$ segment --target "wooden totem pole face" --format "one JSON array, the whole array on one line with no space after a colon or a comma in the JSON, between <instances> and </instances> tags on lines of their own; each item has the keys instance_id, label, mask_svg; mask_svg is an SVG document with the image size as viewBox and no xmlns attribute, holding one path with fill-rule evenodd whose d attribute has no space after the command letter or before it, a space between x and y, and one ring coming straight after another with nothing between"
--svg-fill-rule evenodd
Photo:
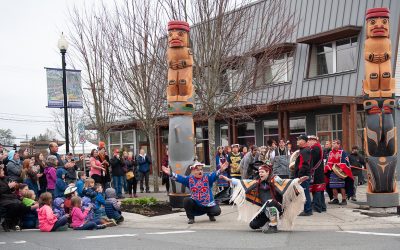
<instances>
[{"instance_id":1,"label":"wooden totem pole face","mask_svg":"<svg viewBox=\"0 0 400 250\"><path fill-rule=\"evenodd\" d=\"M168 43L170 48L179 47L189 47L189 35L187 31L178 29L173 29L175 30L169 30L168 39Z\"/></svg>"},{"instance_id":2,"label":"wooden totem pole face","mask_svg":"<svg viewBox=\"0 0 400 250\"><path fill-rule=\"evenodd\" d=\"M367 19L367 27L366 25L367 33L367 38L380 37L389 37L389 18L385 17L373 17L375 18L371 18Z\"/></svg>"}]
</instances>

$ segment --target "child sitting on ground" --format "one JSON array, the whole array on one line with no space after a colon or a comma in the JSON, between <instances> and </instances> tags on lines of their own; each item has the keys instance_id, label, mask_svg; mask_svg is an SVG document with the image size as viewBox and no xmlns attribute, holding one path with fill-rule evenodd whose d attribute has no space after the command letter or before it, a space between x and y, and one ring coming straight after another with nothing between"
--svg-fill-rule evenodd
<instances>
[{"instance_id":1,"label":"child sitting on ground","mask_svg":"<svg viewBox=\"0 0 400 250\"><path fill-rule=\"evenodd\" d=\"M47 192L40 194L39 203L40 208L36 211L38 212L39 226L40 231L45 232L55 231L66 227L68 220L68 215L65 215L60 218L57 218L54 214L51 207L52 201L52 197L51 193Z\"/></svg>"},{"instance_id":2,"label":"child sitting on ground","mask_svg":"<svg viewBox=\"0 0 400 250\"><path fill-rule=\"evenodd\" d=\"M80 197L79 196L75 196L71 198L72 209L71 214L72 222L71 226L72 226L74 230L88 230L99 229L103 229L106 227L103 225L97 225L95 222L91 221L87 221L87 217L90 210L91 210L91 206L87 207L82 213L82 201Z\"/></svg>"},{"instance_id":3,"label":"child sitting on ground","mask_svg":"<svg viewBox=\"0 0 400 250\"><path fill-rule=\"evenodd\" d=\"M36 228L38 221L38 215L36 210L32 210L27 213L26 213L22 219L22 228L25 229L32 229ZM35 203L36 196L34 191L33 190L29 190L24 193L22 201L23 204L28 207L33 206L36 202Z\"/></svg>"},{"instance_id":4,"label":"child sitting on ground","mask_svg":"<svg viewBox=\"0 0 400 250\"><path fill-rule=\"evenodd\" d=\"M111 188L107 188L105 192L106 193L106 197L105 210L106 214L109 219L114 219L116 222L118 224L124 221L124 217L121 215L121 211L120 206L121 206L121 202L116 199L116 193L115 189Z\"/></svg>"},{"instance_id":5,"label":"child sitting on ground","mask_svg":"<svg viewBox=\"0 0 400 250\"><path fill-rule=\"evenodd\" d=\"M53 202L53 211L56 217L59 218L63 217L66 214L64 208L64 199L60 198L55 198Z\"/></svg>"},{"instance_id":6,"label":"child sitting on ground","mask_svg":"<svg viewBox=\"0 0 400 250\"><path fill-rule=\"evenodd\" d=\"M79 171L81 172L78 172L78 181L77 181L75 186L77 187L77 192L80 197L83 197L82 193L83 191L84 186L86 178L86 176L84 172L83 171Z\"/></svg>"},{"instance_id":7,"label":"child sitting on ground","mask_svg":"<svg viewBox=\"0 0 400 250\"><path fill-rule=\"evenodd\" d=\"M69 186L65 189L64 194L65 198L64 199L64 207L65 213L67 213L69 214L72 209L71 201L72 197L76 196L77 195L76 190L78 189L74 186Z\"/></svg>"},{"instance_id":8,"label":"child sitting on ground","mask_svg":"<svg viewBox=\"0 0 400 250\"><path fill-rule=\"evenodd\" d=\"M94 179L91 178L87 178L85 181L84 187L82 193L83 198L85 196L93 200L96 196L97 195L95 191L95 183Z\"/></svg>"}]
</instances>

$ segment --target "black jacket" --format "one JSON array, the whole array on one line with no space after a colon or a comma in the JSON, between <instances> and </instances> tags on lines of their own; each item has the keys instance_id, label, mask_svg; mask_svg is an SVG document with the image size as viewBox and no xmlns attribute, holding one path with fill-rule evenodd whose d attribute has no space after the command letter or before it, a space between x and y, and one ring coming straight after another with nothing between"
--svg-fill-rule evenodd
<instances>
[{"instance_id":1,"label":"black jacket","mask_svg":"<svg viewBox=\"0 0 400 250\"><path fill-rule=\"evenodd\" d=\"M21 203L14 191L16 191L9 188L7 179L6 177L4 178L0 178L0 207L3 207L12 204L17 203Z\"/></svg>"},{"instance_id":2,"label":"black jacket","mask_svg":"<svg viewBox=\"0 0 400 250\"><path fill-rule=\"evenodd\" d=\"M322 149L320 145L321 144L316 144L311 147L311 169L313 169L314 173L313 184L321 184L325 182L324 176L324 172L323 155Z\"/></svg>"},{"instance_id":3,"label":"black jacket","mask_svg":"<svg viewBox=\"0 0 400 250\"><path fill-rule=\"evenodd\" d=\"M124 167L124 163L121 159L116 157L117 156L113 156L113 157L110 161L111 168L111 172L113 176L123 176L125 174Z\"/></svg>"},{"instance_id":4,"label":"black jacket","mask_svg":"<svg viewBox=\"0 0 400 250\"><path fill-rule=\"evenodd\" d=\"M299 155L296 160L295 165L295 178L299 178L305 176L310 176L311 151L309 147L308 146L304 148L301 148L299 154Z\"/></svg>"}]
</instances>

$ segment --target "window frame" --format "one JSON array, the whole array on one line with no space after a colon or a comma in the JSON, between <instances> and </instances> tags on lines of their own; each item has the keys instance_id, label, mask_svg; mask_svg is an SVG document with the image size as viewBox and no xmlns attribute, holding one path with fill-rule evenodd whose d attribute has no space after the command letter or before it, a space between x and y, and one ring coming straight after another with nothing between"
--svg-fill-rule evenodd
<instances>
[{"instance_id":1,"label":"window frame","mask_svg":"<svg viewBox=\"0 0 400 250\"><path fill-rule=\"evenodd\" d=\"M291 50L293 51L286 52L279 54L278 58L282 56L283 54L283 58L284 62L280 64L285 64L284 74L284 78L286 78L282 81L274 81L268 82L266 83L265 71L264 71L262 76L258 77L259 71L259 65L260 61L259 57L256 57L256 72L254 77L254 81L253 81L256 88L261 88L264 86L277 84L281 84L290 83L293 79L293 73L294 73L293 69L295 61L295 50ZM266 68L276 64L274 63L276 59L273 59L272 62L267 63L265 67ZM292 67L290 71L289 70L289 58L291 58L292 63ZM260 85L257 84L258 80L264 82ZM263 79L258 79L261 78Z\"/></svg>"},{"instance_id":2,"label":"window frame","mask_svg":"<svg viewBox=\"0 0 400 250\"><path fill-rule=\"evenodd\" d=\"M110 131L107 136L108 136L108 140L109 142L107 148L109 153L111 152L111 148L115 147L116 146L121 149L122 149L124 145L133 145L133 152L135 155L137 147L137 143L136 138L137 140L136 131L135 129L131 130L133 129L129 130L115 131ZM123 140L122 134L128 132L132 132L133 134L133 141L132 143L130 142L125 143ZM119 135L119 143L111 143L111 135L109 135L113 133L118 133Z\"/></svg>"}]
</instances>

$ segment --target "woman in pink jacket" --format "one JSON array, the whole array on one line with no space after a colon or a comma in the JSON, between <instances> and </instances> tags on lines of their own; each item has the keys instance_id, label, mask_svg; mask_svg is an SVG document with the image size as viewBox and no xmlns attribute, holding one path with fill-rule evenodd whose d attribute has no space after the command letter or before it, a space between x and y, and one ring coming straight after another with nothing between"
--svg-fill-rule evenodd
<instances>
[{"instance_id":1,"label":"woman in pink jacket","mask_svg":"<svg viewBox=\"0 0 400 250\"><path fill-rule=\"evenodd\" d=\"M51 207L52 201L52 197L51 193L47 192L40 194L39 203L39 209L37 210L39 222L39 229L43 232L48 232L55 231L61 227L65 226L67 224L69 215L64 215L64 216L57 219L57 217L55 216Z\"/></svg>"},{"instance_id":2,"label":"woman in pink jacket","mask_svg":"<svg viewBox=\"0 0 400 250\"><path fill-rule=\"evenodd\" d=\"M82 203L81 198L78 196L74 196L71 200L72 209L71 214L72 222L71 226L72 226L74 230L88 230L99 229L103 229L107 226L103 225L97 225L95 222L91 221L86 221L87 216L89 212L92 208L92 206L87 207L83 213L81 207Z\"/></svg>"}]
</instances>

